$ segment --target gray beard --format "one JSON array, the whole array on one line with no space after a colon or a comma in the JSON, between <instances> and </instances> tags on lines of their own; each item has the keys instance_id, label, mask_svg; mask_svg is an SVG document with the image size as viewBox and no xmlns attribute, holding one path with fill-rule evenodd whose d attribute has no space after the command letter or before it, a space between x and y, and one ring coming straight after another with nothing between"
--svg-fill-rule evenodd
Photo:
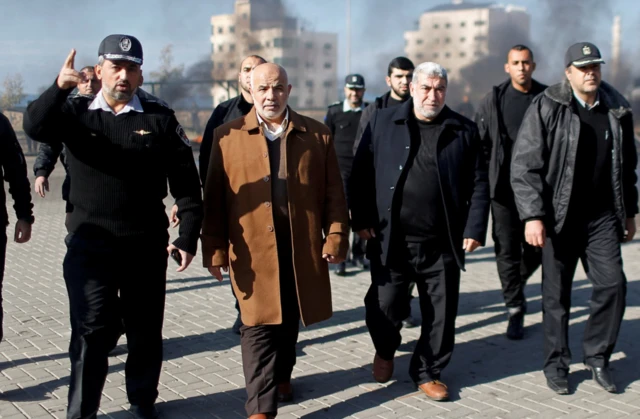
<instances>
[{"instance_id":1,"label":"gray beard","mask_svg":"<svg viewBox=\"0 0 640 419\"><path fill-rule=\"evenodd\" d=\"M105 93L115 100L121 102L128 102L132 99L135 94L137 89L133 89L130 93L121 92L117 91L114 89L112 90L108 88L105 88Z\"/></svg>"},{"instance_id":2,"label":"gray beard","mask_svg":"<svg viewBox=\"0 0 640 419\"><path fill-rule=\"evenodd\" d=\"M434 111L429 111L425 109L422 107L418 107L418 110L420 114L424 117L428 119L433 119L437 117L444 107L444 105L438 109Z\"/></svg>"}]
</instances>

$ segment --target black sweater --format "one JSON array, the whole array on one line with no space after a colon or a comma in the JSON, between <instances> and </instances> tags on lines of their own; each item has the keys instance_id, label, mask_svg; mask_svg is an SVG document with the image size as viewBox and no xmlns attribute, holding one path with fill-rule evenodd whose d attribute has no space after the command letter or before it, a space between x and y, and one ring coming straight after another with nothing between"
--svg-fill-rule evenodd
<instances>
[{"instance_id":1,"label":"black sweater","mask_svg":"<svg viewBox=\"0 0 640 419\"><path fill-rule=\"evenodd\" d=\"M144 235L159 237L165 234L169 224L163 200L167 195L167 182L178 207L178 216L181 220L179 234L173 245L195 255L202 219L202 202L200 184L192 150L172 110L155 101L140 98L144 113L133 111L119 115L99 110L88 110L91 98L79 97L66 101L72 90L60 90L55 83L28 107L24 119L24 129L27 135L40 142L55 142L62 137L66 148L69 169L73 174L69 200L74 207L68 226L71 232L92 237L130 237Z\"/></svg>"},{"instance_id":2,"label":"black sweater","mask_svg":"<svg viewBox=\"0 0 640 419\"><path fill-rule=\"evenodd\" d=\"M444 217L443 198L440 188L437 159L437 146L439 137L443 129L442 123L443 119L440 115L432 122L421 121L412 115L409 122L411 137L411 151L406 166L406 177L402 185L398 185L402 190L399 219L406 240L420 242L438 238L446 238L446 230L442 227L447 223Z\"/></svg>"},{"instance_id":3,"label":"black sweater","mask_svg":"<svg viewBox=\"0 0 640 419\"><path fill-rule=\"evenodd\" d=\"M609 111L603 103L589 110L575 99L573 103L580 119L580 129L574 178L574 191L571 198L575 197L582 203L587 203L582 215L597 215L603 211L612 210L614 206L612 183L612 136L608 113Z\"/></svg>"},{"instance_id":4,"label":"black sweater","mask_svg":"<svg viewBox=\"0 0 640 419\"><path fill-rule=\"evenodd\" d=\"M32 202L30 190L30 184L27 175L27 168L23 153L10 122L4 115L0 113L0 177L9 184L9 192L12 196L14 200L14 208L17 218L29 222L33 222ZM6 208L6 199L4 187L0 187L0 198L2 205L0 212L0 222L4 228L8 223L8 214Z\"/></svg>"}]
</instances>

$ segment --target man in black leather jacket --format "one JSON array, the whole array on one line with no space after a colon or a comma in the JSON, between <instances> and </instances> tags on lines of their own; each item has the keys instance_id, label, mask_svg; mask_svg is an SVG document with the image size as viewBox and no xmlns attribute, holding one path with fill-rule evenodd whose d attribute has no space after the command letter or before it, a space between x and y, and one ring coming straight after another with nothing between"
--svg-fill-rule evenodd
<instances>
[{"instance_id":1,"label":"man in black leather jacket","mask_svg":"<svg viewBox=\"0 0 640 419\"><path fill-rule=\"evenodd\" d=\"M511 181L520 217L525 223L525 238L530 245L542 248L543 283L542 291L545 364L544 369L548 386L559 394L568 394L568 373L571 355L568 340L568 328L572 282L577 262L581 259L588 278L594 286L590 301L591 313L586 326L583 345L584 364L592 370L595 381L609 392L617 391L609 369L609 360L615 345L625 309L626 279L623 269L620 243L632 240L636 230L634 217L638 212L638 196L635 171L637 162L630 105L614 88L601 80L601 66L604 62L597 47L587 42L571 45L565 56L565 81L550 87L533 101L527 112L517 138L512 160Z\"/></svg>"}]
</instances>

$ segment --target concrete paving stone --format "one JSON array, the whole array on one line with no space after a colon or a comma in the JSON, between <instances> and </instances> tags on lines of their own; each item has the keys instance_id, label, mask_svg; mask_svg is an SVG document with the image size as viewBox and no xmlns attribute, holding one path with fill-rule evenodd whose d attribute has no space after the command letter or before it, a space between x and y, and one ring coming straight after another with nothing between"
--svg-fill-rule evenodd
<instances>
[{"instance_id":1,"label":"concrete paving stone","mask_svg":"<svg viewBox=\"0 0 640 419\"><path fill-rule=\"evenodd\" d=\"M580 419L595 418L599 416L599 414L595 413L591 413L583 411L576 411L567 415L563 416L563 419Z\"/></svg>"},{"instance_id":2,"label":"concrete paving stone","mask_svg":"<svg viewBox=\"0 0 640 419\"><path fill-rule=\"evenodd\" d=\"M215 375L216 375L222 378L230 377L243 374L243 370L242 366L237 366L232 368L226 369L216 370Z\"/></svg>"},{"instance_id":3,"label":"concrete paving stone","mask_svg":"<svg viewBox=\"0 0 640 419\"><path fill-rule=\"evenodd\" d=\"M537 414L526 409L520 408L515 408L517 409L511 410L507 413L503 413L496 415L497 418L504 419L527 419L532 417Z\"/></svg>"},{"instance_id":4,"label":"concrete paving stone","mask_svg":"<svg viewBox=\"0 0 640 419\"><path fill-rule=\"evenodd\" d=\"M637 408L634 406L620 402L615 399L607 400L600 403L606 407L616 411L621 412L628 414L634 414L637 412Z\"/></svg>"},{"instance_id":5,"label":"concrete paving stone","mask_svg":"<svg viewBox=\"0 0 640 419\"><path fill-rule=\"evenodd\" d=\"M11 415L15 415L20 414L20 410L11 403L7 402L3 402L0 406L0 417L7 417Z\"/></svg>"}]
</instances>

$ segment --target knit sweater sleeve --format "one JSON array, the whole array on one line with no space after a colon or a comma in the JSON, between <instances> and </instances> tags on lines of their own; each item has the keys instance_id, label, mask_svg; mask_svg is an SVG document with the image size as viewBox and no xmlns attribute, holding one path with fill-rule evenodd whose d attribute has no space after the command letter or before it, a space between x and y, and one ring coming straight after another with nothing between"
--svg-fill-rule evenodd
<instances>
[{"instance_id":1,"label":"knit sweater sleeve","mask_svg":"<svg viewBox=\"0 0 640 419\"><path fill-rule=\"evenodd\" d=\"M176 247L193 255L196 253L203 215L201 185L192 150L188 140L182 128L174 116L170 116L166 130L169 136L169 147L170 157L168 175L169 187L178 209L177 217L181 220L179 232L179 236L173 243Z\"/></svg>"},{"instance_id":2,"label":"knit sweater sleeve","mask_svg":"<svg viewBox=\"0 0 640 419\"><path fill-rule=\"evenodd\" d=\"M25 113L23 120L23 129L27 135L37 141L45 143L59 143L60 133L68 130L70 123L70 116L68 112L69 108L65 106L68 97L73 89L61 90L55 81L39 98L29 104Z\"/></svg>"}]
</instances>

